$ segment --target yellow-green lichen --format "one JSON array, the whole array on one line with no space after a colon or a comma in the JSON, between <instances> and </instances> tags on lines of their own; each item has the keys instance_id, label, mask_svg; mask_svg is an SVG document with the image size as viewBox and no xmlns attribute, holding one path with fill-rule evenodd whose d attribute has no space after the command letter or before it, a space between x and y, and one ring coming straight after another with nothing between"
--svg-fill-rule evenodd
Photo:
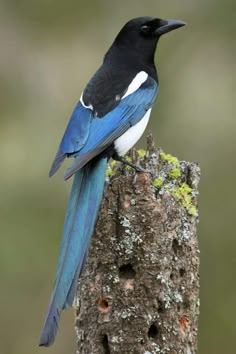
<instances>
[{"instance_id":1,"label":"yellow-green lichen","mask_svg":"<svg viewBox=\"0 0 236 354\"><path fill-rule=\"evenodd\" d=\"M142 149L138 149L140 150L137 150L138 156L143 159L144 158L146 154L146 150Z\"/></svg>"},{"instance_id":2,"label":"yellow-green lichen","mask_svg":"<svg viewBox=\"0 0 236 354\"><path fill-rule=\"evenodd\" d=\"M157 177L159 178L155 178L153 181L153 185L155 188L159 188L162 187L164 181L163 177Z\"/></svg>"},{"instance_id":3,"label":"yellow-green lichen","mask_svg":"<svg viewBox=\"0 0 236 354\"><path fill-rule=\"evenodd\" d=\"M196 207L193 203L192 194L193 189L186 184L187 183L183 183L178 187L179 186L169 188L169 191L173 197L174 197L180 202L190 215L196 216L197 215L197 211Z\"/></svg>"}]
</instances>

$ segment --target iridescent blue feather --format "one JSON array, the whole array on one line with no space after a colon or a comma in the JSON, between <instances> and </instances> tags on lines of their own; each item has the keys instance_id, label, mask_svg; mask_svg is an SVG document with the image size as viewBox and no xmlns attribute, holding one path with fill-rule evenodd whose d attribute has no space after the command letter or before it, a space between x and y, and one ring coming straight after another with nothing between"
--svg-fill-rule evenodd
<instances>
[{"instance_id":1,"label":"iridescent blue feather","mask_svg":"<svg viewBox=\"0 0 236 354\"><path fill-rule=\"evenodd\" d=\"M76 284L85 257L90 243L103 193L106 167L107 161L106 157L88 164L75 175L68 205L58 265L56 277L48 311L40 340L40 345L49 346L54 342L58 327L61 311L65 307L71 306L76 290Z\"/></svg>"}]
</instances>

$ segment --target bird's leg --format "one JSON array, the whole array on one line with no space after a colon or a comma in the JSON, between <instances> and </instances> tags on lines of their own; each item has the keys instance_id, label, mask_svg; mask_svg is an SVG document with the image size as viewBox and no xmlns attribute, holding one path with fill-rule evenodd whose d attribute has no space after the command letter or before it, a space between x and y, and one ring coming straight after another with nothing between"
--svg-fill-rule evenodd
<instances>
[{"instance_id":1,"label":"bird's leg","mask_svg":"<svg viewBox=\"0 0 236 354\"><path fill-rule=\"evenodd\" d=\"M136 172L143 173L149 173L151 172L147 170L130 162L116 154L116 155L113 156L113 159L117 161L121 162L125 165L127 165L133 168Z\"/></svg>"}]
</instances>

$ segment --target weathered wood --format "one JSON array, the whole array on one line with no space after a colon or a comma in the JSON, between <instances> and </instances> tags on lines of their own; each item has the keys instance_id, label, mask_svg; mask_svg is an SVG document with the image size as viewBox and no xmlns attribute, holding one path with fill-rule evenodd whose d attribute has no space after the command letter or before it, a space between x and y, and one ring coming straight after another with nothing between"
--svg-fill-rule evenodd
<instances>
[{"instance_id":1,"label":"weathered wood","mask_svg":"<svg viewBox=\"0 0 236 354\"><path fill-rule=\"evenodd\" d=\"M149 135L146 156L133 150L131 154L133 162L140 164L153 173L137 173L129 168L113 167L103 200L87 263L80 280L76 299L77 307L76 329L78 344L78 354L100 354L117 353L124 354L173 353L192 354L197 353L197 322L199 311L199 252L196 231L197 216L196 198L200 172L198 164L181 161L163 153L155 147L151 137Z\"/></svg>"}]
</instances>

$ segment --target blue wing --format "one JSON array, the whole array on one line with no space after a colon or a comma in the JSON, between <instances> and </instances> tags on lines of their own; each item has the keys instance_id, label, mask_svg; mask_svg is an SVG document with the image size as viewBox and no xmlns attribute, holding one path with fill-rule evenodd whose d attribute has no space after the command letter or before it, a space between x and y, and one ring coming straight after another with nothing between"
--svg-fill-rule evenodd
<instances>
[{"instance_id":1,"label":"blue wing","mask_svg":"<svg viewBox=\"0 0 236 354\"><path fill-rule=\"evenodd\" d=\"M73 164L65 173L65 179L67 179L71 176L78 170L83 167L86 163L106 149L130 127L138 123L143 117L148 109L150 109L156 98L158 87L157 82L150 77L148 77L144 84L136 91L120 101L119 105L110 112L101 118L92 118L92 113L90 109L84 107L80 105L80 114L82 109L81 106L85 110L83 118L82 116L78 118L78 113L73 121L73 115L69 123L61 143L56 157L54 161L53 166L59 162L61 165L60 156L64 153L64 158L69 155L75 158ZM55 168L52 167L53 172L57 170L60 166L60 165ZM82 139L81 136L81 132L83 131Z\"/></svg>"},{"instance_id":2,"label":"blue wing","mask_svg":"<svg viewBox=\"0 0 236 354\"><path fill-rule=\"evenodd\" d=\"M67 155L75 152L80 150L84 145L88 137L92 114L92 110L83 106L80 101L79 101L74 110L68 124L61 142L56 156L53 162L49 175L50 176L54 175L61 165Z\"/></svg>"}]
</instances>

